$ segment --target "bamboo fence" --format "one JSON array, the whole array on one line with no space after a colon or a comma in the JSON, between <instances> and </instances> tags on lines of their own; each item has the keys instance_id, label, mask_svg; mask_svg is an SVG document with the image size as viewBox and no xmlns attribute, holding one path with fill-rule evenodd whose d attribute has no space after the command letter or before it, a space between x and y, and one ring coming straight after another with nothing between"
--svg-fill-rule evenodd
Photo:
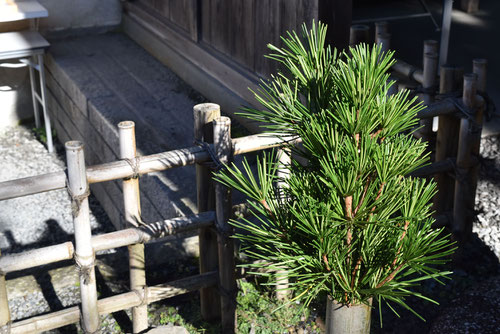
<instances>
[{"instance_id":1,"label":"bamboo fence","mask_svg":"<svg viewBox=\"0 0 500 334\"><path fill-rule=\"evenodd\" d=\"M421 128L416 135L429 142L434 159L432 165L413 173L419 176L434 175L439 191L434 198L434 207L437 226L448 225L456 241L464 242L471 236L479 163L479 150L484 112L487 106L486 91L487 61L483 59L474 59L472 65L473 73L464 75L462 68L445 65L439 66L439 42L425 39L423 47L422 70L398 59L392 67L393 75L390 79L399 78L416 82L415 92L427 107L419 114ZM388 51L390 47L390 38L388 22L375 22L375 42L381 45L382 51ZM370 26L358 26L351 28L351 45L366 42Z\"/></svg>"},{"instance_id":2,"label":"bamboo fence","mask_svg":"<svg viewBox=\"0 0 500 334\"><path fill-rule=\"evenodd\" d=\"M147 305L153 302L200 289L201 313L205 319L221 318L222 333L234 333L236 320L236 288L235 247L231 237L233 231L227 220L237 212L240 216L247 211L244 205L232 206L230 190L220 184L213 184L210 175L210 168L217 168L231 161L233 156L280 146L285 142L301 142L297 137L278 138L269 134L261 134L231 139L229 118L220 116L220 106L213 104L202 104L194 107L194 133L197 146L143 156L136 156L134 122L120 122L119 127L121 160L93 166L85 167L82 142L66 142L68 173L57 172L0 183L0 200L4 200L57 189L67 188L71 197L75 229L75 242L67 242L21 253L0 257L0 330L8 329L12 333L34 333L57 328L80 321L85 333L98 332L100 315L132 308L134 334L147 329ZM485 102L475 91L485 91L486 61L477 59L474 63L474 74L464 75L462 98L456 98L456 69L442 66L439 81L439 95L433 94L433 88L437 82L436 44L428 41L428 46L424 55L424 71L404 70L413 79L421 78L424 88L421 92L429 106L418 115L422 119L440 118L437 134L435 162L412 173L416 176L436 176L440 192L435 201L437 226L448 226L457 238L462 239L470 232L477 179L479 146L482 118ZM11 322L4 276L8 273L57 262L74 258L79 270L81 297L81 305L15 322ZM181 167L196 164L198 214L150 223L142 222L139 195L139 175ZM145 278L144 244L152 240L179 233L198 229L200 242L200 274L159 285L147 286ZM90 231L88 201L89 184L123 179L123 195L126 225L124 229L105 234L92 236ZM131 291L108 298L98 299L95 278L95 252L125 246L129 247ZM387 34L387 25L379 24L378 28L381 34ZM277 294L281 299L287 296L278 290ZM282 164L288 164L283 153ZM280 287L286 290L286 280ZM405 68L398 60L399 68ZM458 136L458 144L452 140Z\"/></svg>"}]
</instances>

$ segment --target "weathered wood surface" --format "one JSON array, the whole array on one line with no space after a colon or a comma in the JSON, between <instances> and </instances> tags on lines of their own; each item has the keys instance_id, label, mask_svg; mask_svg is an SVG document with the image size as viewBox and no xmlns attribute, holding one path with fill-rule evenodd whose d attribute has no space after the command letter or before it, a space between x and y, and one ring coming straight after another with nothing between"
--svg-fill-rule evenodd
<instances>
[{"instance_id":1,"label":"weathered wood surface","mask_svg":"<svg viewBox=\"0 0 500 334\"><path fill-rule=\"evenodd\" d=\"M136 3L143 8L163 21L167 22L182 31L189 35L192 39L196 41L198 37L197 18L197 12L198 8L196 0L137 0Z\"/></svg>"}]
</instances>

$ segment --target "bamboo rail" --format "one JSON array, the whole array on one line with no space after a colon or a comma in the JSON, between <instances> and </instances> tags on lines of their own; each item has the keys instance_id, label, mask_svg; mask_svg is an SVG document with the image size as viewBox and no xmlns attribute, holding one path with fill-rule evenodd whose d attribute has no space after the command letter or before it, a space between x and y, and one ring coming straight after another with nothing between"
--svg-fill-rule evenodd
<instances>
[{"instance_id":1,"label":"bamboo rail","mask_svg":"<svg viewBox=\"0 0 500 334\"><path fill-rule=\"evenodd\" d=\"M126 309L140 306L144 304L148 304L179 295L198 290L204 287L216 284L217 280L217 272L210 272L162 284L142 288L144 289L129 292L102 299L98 301L96 310L100 316ZM80 309L76 306L59 311L16 322L11 325L11 334L37 333L53 329L78 322L80 319Z\"/></svg>"}]
</instances>

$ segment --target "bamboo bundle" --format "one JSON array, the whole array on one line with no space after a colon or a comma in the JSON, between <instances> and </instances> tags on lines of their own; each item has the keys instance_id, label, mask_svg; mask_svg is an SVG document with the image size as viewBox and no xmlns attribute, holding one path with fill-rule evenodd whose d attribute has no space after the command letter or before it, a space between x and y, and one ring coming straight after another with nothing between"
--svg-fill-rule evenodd
<instances>
[{"instance_id":1,"label":"bamboo bundle","mask_svg":"<svg viewBox=\"0 0 500 334\"><path fill-rule=\"evenodd\" d=\"M220 106L215 104L206 103L197 105L193 108L194 118L194 138L196 142L209 144L213 143L213 121L220 116ZM199 265L200 273L216 270L218 266L218 256L217 235L213 229L208 226L199 230ZM196 174L197 202L198 212L211 211L215 211L215 190L211 175L211 171L206 165L196 164ZM210 321L221 317L220 298L217 289L213 287L208 287L200 290L200 310L203 318Z\"/></svg>"},{"instance_id":2,"label":"bamboo bundle","mask_svg":"<svg viewBox=\"0 0 500 334\"><path fill-rule=\"evenodd\" d=\"M128 227L139 227L140 222L142 224L139 185L139 178L136 176L131 178L123 179L122 185L124 208L124 215L125 221ZM140 243L128 245L129 261L130 288L133 292L142 289L146 284L144 244ZM120 158L126 160L131 164L131 167L137 167L132 163L136 158L135 123L130 121L125 121L118 124L119 131L120 153ZM147 305L142 305L132 308L133 333L140 333L148 328Z\"/></svg>"},{"instance_id":3,"label":"bamboo bundle","mask_svg":"<svg viewBox=\"0 0 500 334\"><path fill-rule=\"evenodd\" d=\"M213 285L217 283L217 272L210 272L203 274L189 277L167 283L144 288L137 292L133 291L102 299L97 302L96 313L103 315L134 307L152 303L158 301L197 290L204 287ZM11 334L39 333L74 323L80 321L80 311L78 306L39 316L13 323L11 329Z\"/></svg>"},{"instance_id":4,"label":"bamboo bundle","mask_svg":"<svg viewBox=\"0 0 500 334\"><path fill-rule=\"evenodd\" d=\"M228 223L232 213L231 194L231 189L219 183L215 184L215 192L216 218L215 222L218 236L219 275L221 306L221 325L222 333L234 333L236 325L236 296L237 292L234 242L232 238L233 230L232 226ZM217 164L226 164L231 162L233 150L230 131L231 125L231 120L227 117L219 117L214 122L214 127L213 131L215 153L217 160Z\"/></svg>"}]
</instances>

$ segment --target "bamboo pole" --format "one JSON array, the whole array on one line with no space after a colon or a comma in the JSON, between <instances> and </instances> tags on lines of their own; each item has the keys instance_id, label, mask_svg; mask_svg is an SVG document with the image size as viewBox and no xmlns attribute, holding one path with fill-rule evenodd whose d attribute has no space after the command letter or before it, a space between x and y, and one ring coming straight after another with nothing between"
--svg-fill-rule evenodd
<instances>
[{"instance_id":1,"label":"bamboo pole","mask_svg":"<svg viewBox=\"0 0 500 334\"><path fill-rule=\"evenodd\" d=\"M174 168L205 162L209 160L209 153L203 148L198 146L188 148L169 151L146 156L138 157L138 174L145 174L153 172L163 171ZM8 181L0 182L0 200L9 199L54 190L66 188L66 176L64 172L55 172L46 174ZM237 155L256 151L283 145L283 142L299 142L300 139L293 137L278 137L267 134L259 134L233 139L234 154ZM90 184L95 183L117 180L131 177L135 174L131 171L130 164L125 161L120 160L118 161L91 166L87 168L87 179ZM213 149L213 144L209 146Z\"/></svg>"},{"instance_id":2,"label":"bamboo pole","mask_svg":"<svg viewBox=\"0 0 500 334\"><path fill-rule=\"evenodd\" d=\"M91 233L88 200L89 188L86 176L86 172L83 147L83 143L76 141L70 141L65 144L68 169L68 189L71 195L72 199L73 220L75 233L75 260L79 269L80 283L82 320L82 328L85 333L94 333L100 328L99 314L97 311L97 295L95 275L95 254L92 248L91 241Z\"/></svg>"},{"instance_id":3,"label":"bamboo pole","mask_svg":"<svg viewBox=\"0 0 500 334\"><path fill-rule=\"evenodd\" d=\"M279 166L277 174L279 179L277 186L280 192L280 196L284 197L286 196L285 189L287 186L286 180L289 176L289 168L291 161L290 151L285 149L278 149ZM276 296L278 300L285 300L289 297L289 293L288 286L289 288L288 272L284 269L277 271L276 276L277 274Z\"/></svg>"},{"instance_id":4,"label":"bamboo pole","mask_svg":"<svg viewBox=\"0 0 500 334\"><path fill-rule=\"evenodd\" d=\"M98 301L96 310L99 314L103 315L139 306L144 303L148 304L197 290L203 287L216 284L217 280L217 272L209 272L204 274L192 276L167 283L144 288L137 293L133 291L102 299ZM38 333L61 327L67 325L78 322L80 318L80 311L78 307L72 307L59 311L34 317L13 323L11 331L12 334Z\"/></svg>"},{"instance_id":5,"label":"bamboo pole","mask_svg":"<svg viewBox=\"0 0 500 334\"><path fill-rule=\"evenodd\" d=\"M389 25L387 21L378 21L376 22L375 23L375 37L376 37L380 34L390 33L389 32Z\"/></svg>"},{"instance_id":6,"label":"bamboo pole","mask_svg":"<svg viewBox=\"0 0 500 334\"><path fill-rule=\"evenodd\" d=\"M381 50L383 53L387 53L390 49L390 46L391 34L387 33L380 33L376 35L376 40L375 38L376 44L381 44Z\"/></svg>"},{"instance_id":7,"label":"bamboo pole","mask_svg":"<svg viewBox=\"0 0 500 334\"><path fill-rule=\"evenodd\" d=\"M221 321L222 333L226 334L235 332L236 322L236 295L237 291L236 280L236 273L234 251L234 243L231 237L233 233L233 228L228 222L231 217L232 212L231 197L231 189L217 182L215 188L216 216L216 225L218 236L219 275L221 302ZM231 123L229 117L219 117L214 122L214 142L215 154L219 164L229 164L232 160L232 144L230 131Z\"/></svg>"},{"instance_id":8,"label":"bamboo pole","mask_svg":"<svg viewBox=\"0 0 500 334\"><path fill-rule=\"evenodd\" d=\"M124 206L124 216L127 227L138 227L142 220L141 215L139 180L137 177L123 179L122 185ZM144 244L140 243L136 243L128 246L129 262L130 288L133 292L142 289L146 284ZM132 170L138 165L133 165L136 157L135 123L131 121L125 121L118 124L119 131L120 155L120 159L127 159L131 164ZM138 333L148 329L147 304L132 308L133 333ZM133 170L134 174L137 171Z\"/></svg>"},{"instance_id":9,"label":"bamboo pole","mask_svg":"<svg viewBox=\"0 0 500 334\"><path fill-rule=\"evenodd\" d=\"M7 273L0 271L0 333L10 333L11 319L10 312L8 302L8 297L7 293L5 275ZM1 258L1 249L0 252L0 260Z\"/></svg>"},{"instance_id":10,"label":"bamboo pole","mask_svg":"<svg viewBox=\"0 0 500 334\"><path fill-rule=\"evenodd\" d=\"M473 62L473 71L477 76L477 91L480 93L485 93L486 91L487 77L487 59L474 59Z\"/></svg>"},{"instance_id":11,"label":"bamboo pole","mask_svg":"<svg viewBox=\"0 0 500 334\"><path fill-rule=\"evenodd\" d=\"M213 143L213 121L220 116L220 106L216 104L207 103L195 105L193 109L194 123L194 138L196 142ZM199 267L200 273L216 270L218 266L218 256L217 233L209 226L199 230ZM211 170L206 165L196 164L197 207L199 212L215 210L215 190ZM208 287L200 290L200 309L202 316L205 320L211 320L221 318L220 298L216 287Z\"/></svg>"},{"instance_id":12,"label":"bamboo pole","mask_svg":"<svg viewBox=\"0 0 500 334\"><path fill-rule=\"evenodd\" d=\"M424 92L420 95L420 99L421 99L427 107L433 102L433 94L432 90L435 85L437 76L436 74L437 72L438 58L436 53L424 53L423 74L423 78L422 87ZM434 118L429 119L421 119L420 124L423 128L420 130L423 136L424 140L428 141L431 139L432 135L433 122Z\"/></svg>"},{"instance_id":13,"label":"bamboo pole","mask_svg":"<svg viewBox=\"0 0 500 334\"><path fill-rule=\"evenodd\" d=\"M399 59L397 59L396 63L393 64L391 68L392 71L398 73L398 74L408 78L409 79L413 80L419 83L423 83L423 71Z\"/></svg>"},{"instance_id":14,"label":"bamboo pole","mask_svg":"<svg viewBox=\"0 0 500 334\"><path fill-rule=\"evenodd\" d=\"M94 252L127 246L139 243L146 243L153 240L180 233L186 232L213 225L215 218L215 211L211 211L185 217L180 217L143 225L139 228L131 228L99 235L93 236L91 241ZM66 242L61 244L49 246L21 253L0 257L0 271L5 274L30 268L66 260L72 259L74 254L74 247L72 242Z\"/></svg>"},{"instance_id":15,"label":"bamboo pole","mask_svg":"<svg viewBox=\"0 0 500 334\"><path fill-rule=\"evenodd\" d=\"M423 60L422 64L426 63L425 62L425 54L429 53L438 54L439 50L439 43L435 40L424 40L423 55ZM436 70L437 71L438 71L437 67Z\"/></svg>"},{"instance_id":16,"label":"bamboo pole","mask_svg":"<svg viewBox=\"0 0 500 334\"><path fill-rule=\"evenodd\" d=\"M352 46L362 43L368 43L369 41L369 30L370 30L369 26L365 25L352 25L350 29L350 40L349 45Z\"/></svg>"},{"instance_id":17,"label":"bamboo pole","mask_svg":"<svg viewBox=\"0 0 500 334\"><path fill-rule=\"evenodd\" d=\"M436 139L436 145L435 162L438 163L444 161L448 158L457 156L457 141L454 139L458 137L460 123L459 119L451 115L440 115L438 123L438 129ZM436 215L453 209L455 181L454 178L444 173L439 173L434 176L437 186L438 192L434 198L433 204ZM455 87L455 67L445 65L441 67L439 94L448 94L452 93Z\"/></svg>"},{"instance_id":18,"label":"bamboo pole","mask_svg":"<svg viewBox=\"0 0 500 334\"><path fill-rule=\"evenodd\" d=\"M475 104L477 77L475 74L469 74L464 76L464 85L462 101L464 105L473 114L461 118L457 159L456 165L457 169L457 175L455 185L453 215L453 226L452 231L456 240L463 243L468 237L466 229L469 221L472 217L473 207L470 206L470 198L476 194L471 194L470 174L471 164L470 160L472 151L474 136L473 129L475 121Z\"/></svg>"}]
</instances>

